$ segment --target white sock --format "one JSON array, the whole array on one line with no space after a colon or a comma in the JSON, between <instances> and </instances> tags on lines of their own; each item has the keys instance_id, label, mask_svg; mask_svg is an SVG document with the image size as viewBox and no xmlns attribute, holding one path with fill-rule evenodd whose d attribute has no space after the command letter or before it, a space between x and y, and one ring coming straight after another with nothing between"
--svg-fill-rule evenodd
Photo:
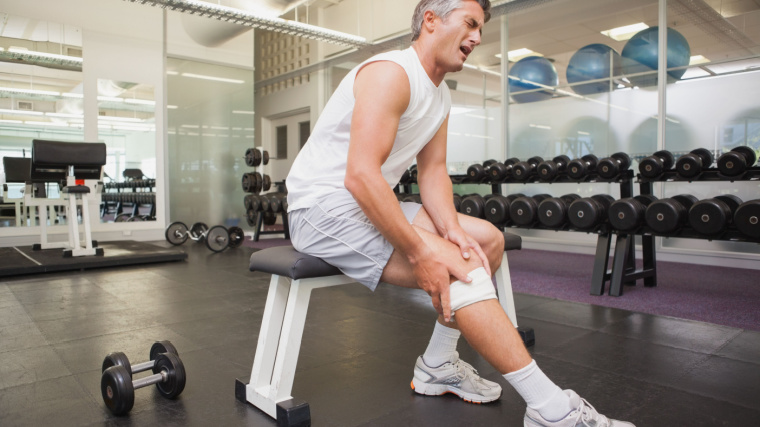
<instances>
[{"instance_id":1,"label":"white sock","mask_svg":"<svg viewBox=\"0 0 760 427\"><path fill-rule=\"evenodd\" d=\"M456 349L459 338L461 334L459 330L447 327L437 321L428 346L423 356L424 363L431 367L437 367L451 360L452 355L456 354Z\"/></svg>"},{"instance_id":2,"label":"white sock","mask_svg":"<svg viewBox=\"0 0 760 427\"><path fill-rule=\"evenodd\" d=\"M562 419L574 409L570 401L570 397L548 378L537 365L534 359L527 366L517 371L502 376L510 383L526 402L527 406L537 411L546 421L556 421Z\"/></svg>"}]
</instances>

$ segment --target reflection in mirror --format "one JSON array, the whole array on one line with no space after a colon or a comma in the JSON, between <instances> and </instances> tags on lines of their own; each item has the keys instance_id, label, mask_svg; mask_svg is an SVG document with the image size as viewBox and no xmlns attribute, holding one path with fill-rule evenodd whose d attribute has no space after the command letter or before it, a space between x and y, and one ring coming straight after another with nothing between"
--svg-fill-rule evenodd
<instances>
[{"instance_id":1,"label":"reflection in mirror","mask_svg":"<svg viewBox=\"0 0 760 427\"><path fill-rule=\"evenodd\" d=\"M155 220L156 210L156 168L155 109L154 90L152 86L138 83L98 79L98 104L99 108L98 125L99 140L105 142L107 147L107 161L104 171L104 189L101 217L101 222L126 222Z\"/></svg>"},{"instance_id":2,"label":"reflection in mirror","mask_svg":"<svg viewBox=\"0 0 760 427\"><path fill-rule=\"evenodd\" d=\"M79 28L51 22L46 22L0 13L3 24L0 28L0 156L9 162L0 162L0 183L3 187L2 200L0 204L0 227L34 224L34 219L27 216L22 204L25 178L13 170L14 158L30 158L31 139L44 139L81 142L83 138L82 79L81 67L82 61L81 32ZM58 186L48 183L46 190L48 197L58 197Z\"/></svg>"}]
</instances>

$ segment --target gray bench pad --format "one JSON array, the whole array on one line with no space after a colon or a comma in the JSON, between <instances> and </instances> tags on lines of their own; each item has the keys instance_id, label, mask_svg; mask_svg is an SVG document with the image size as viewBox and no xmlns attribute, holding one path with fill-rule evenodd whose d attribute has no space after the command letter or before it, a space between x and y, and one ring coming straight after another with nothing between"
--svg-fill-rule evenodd
<instances>
[{"instance_id":1,"label":"gray bench pad","mask_svg":"<svg viewBox=\"0 0 760 427\"><path fill-rule=\"evenodd\" d=\"M318 258L298 252L291 245L259 250L251 255L249 267L250 271L256 271L288 277L295 280L306 278L322 277L343 274L340 270ZM504 231L505 243L505 251L521 249L521 237Z\"/></svg>"}]
</instances>

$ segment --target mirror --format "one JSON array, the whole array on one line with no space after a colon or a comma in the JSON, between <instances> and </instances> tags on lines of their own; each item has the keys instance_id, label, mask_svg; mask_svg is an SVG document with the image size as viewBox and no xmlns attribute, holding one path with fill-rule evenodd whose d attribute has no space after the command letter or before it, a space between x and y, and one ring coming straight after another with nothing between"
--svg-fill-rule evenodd
<instances>
[{"instance_id":1,"label":"mirror","mask_svg":"<svg viewBox=\"0 0 760 427\"><path fill-rule=\"evenodd\" d=\"M0 158L31 158L30 148L32 139L49 139L67 141L83 141L82 45L80 29L62 24L41 21L0 13L3 24L0 28ZM0 206L0 228L29 224L17 215L16 207L23 196L24 183L13 170L7 171L0 161L0 182L4 189ZM57 197L58 188L54 185L47 188L47 195Z\"/></svg>"},{"instance_id":2,"label":"mirror","mask_svg":"<svg viewBox=\"0 0 760 427\"><path fill-rule=\"evenodd\" d=\"M102 196L101 222L131 222L155 220L156 210L156 192L155 108L154 89L151 85L103 79L98 79L98 139L106 143L107 149L107 162L104 168L104 192Z\"/></svg>"}]
</instances>

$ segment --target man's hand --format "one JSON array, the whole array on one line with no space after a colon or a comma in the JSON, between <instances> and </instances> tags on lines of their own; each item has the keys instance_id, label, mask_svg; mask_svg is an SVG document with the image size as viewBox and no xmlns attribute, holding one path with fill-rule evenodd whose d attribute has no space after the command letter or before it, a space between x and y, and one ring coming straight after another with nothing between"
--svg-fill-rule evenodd
<instances>
[{"instance_id":1,"label":"man's hand","mask_svg":"<svg viewBox=\"0 0 760 427\"><path fill-rule=\"evenodd\" d=\"M460 247L462 255L464 259L469 259L472 251L481 258L482 262L487 274L491 276L492 274L488 259L479 244L460 227L456 227L448 230L445 237L447 239Z\"/></svg>"},{"instance_id":2,"label":"man's hand","mask_svg":"<svg viewBox=\"0 0 760 427\"><path fill-rule=\"evenodd\" d=\"M418 286L431 296L432 302L434 307L439 314L443 316L446 322L451 322L450 285L452 276L457 280L468 283L472 280L468 275L466 264L450 260L440 259L438 254L428 248L426 252L412 262L413 272L417 282Z\"/></svg>"}]
</instances>

